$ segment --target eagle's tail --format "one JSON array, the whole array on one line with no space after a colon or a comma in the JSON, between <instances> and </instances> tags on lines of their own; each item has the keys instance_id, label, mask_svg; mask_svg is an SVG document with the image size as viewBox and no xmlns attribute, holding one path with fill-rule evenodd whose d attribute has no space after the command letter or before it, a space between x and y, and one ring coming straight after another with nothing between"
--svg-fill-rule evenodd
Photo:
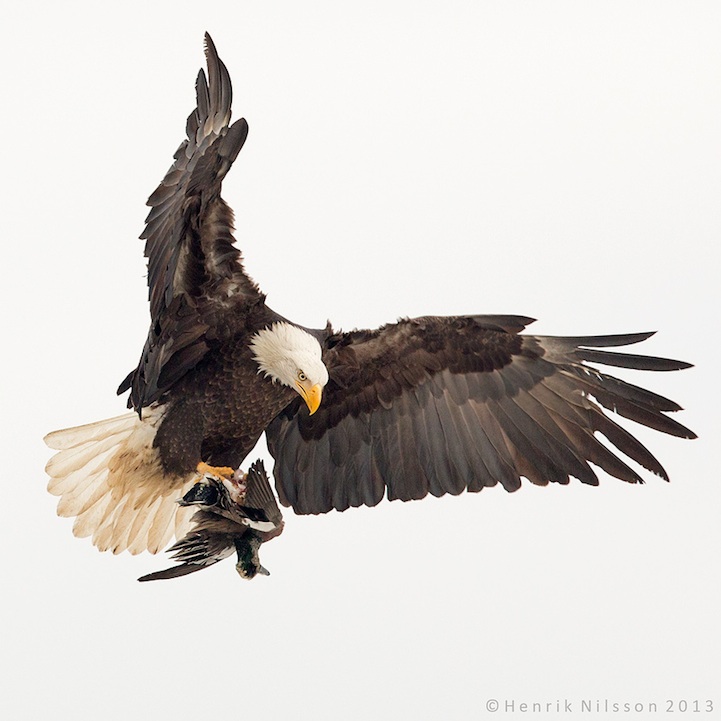
<instances>
[{"instance_id":1,"label":"eagle's tail","mask_svg":"<svg viewBox=\"0 0 721 721\"><path fill-rule=\"evenodd\" d=\"M57 515L76 518L72 532L79 537L92 536L93 543L102 551L111 550L115 553L127 550L134 554L147 550L154 554L167 545L173 535L180 539L188 531L190 517L196 509L179 507L175 501L193 484L193 474L186 477L167 474L163 469L153 440L162 415L158 410L147 409L142 420L132 412L110 419L50 433L44 439L48 446L58 451L47 464L46 469L50 477L49 492L60 497Z\"/></svg>"}]
</instances>

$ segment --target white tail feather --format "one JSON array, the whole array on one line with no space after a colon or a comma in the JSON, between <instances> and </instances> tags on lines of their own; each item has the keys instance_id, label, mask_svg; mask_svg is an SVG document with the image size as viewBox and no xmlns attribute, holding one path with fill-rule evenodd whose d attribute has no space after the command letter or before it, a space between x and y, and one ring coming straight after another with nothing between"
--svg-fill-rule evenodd
<instances>
[{"instance_id":1,"label":"white tail feather","mask_svg":"<svg viewBox=\"0 0 721 721\"><path fill-rule=\"evenodd\" d=\"M77 516L72 530L77 537L92 536L93 543L101 550L111 550L115 553L127 550L134 555L145 550L156 553L169 543L173 535L180 539L187 531L194 509L178 507L176 499L184 494L194 481L194 474L183 476L169 475L163 470L157 449L152 445L162 414L159 409L146 409L142 420L132 412L113 418L48 434L45 438L46 445L58 451L45 467L50 477L48 492L61 497L57 513L62 516Z\"/></svg>"},{"instance_id":2,"label":"white tail feather","mask_svg":"<svg viewBox=\"0 0 721 721\"><path fill-rule=\"evenodd\" d=\"M136 415L131 412L116 417L67 429L55 431L46 435L44 440L49 447L56 450L61 450L79 447L92 441L106 438L116 433L132 429L135 425Z\"/></svg>"},{"instance_id":3,"label":"white tail feather","mask_svg":"<svg viewBox=\"0 0 721 721\"><path fill-rule=\"evenodd\" d=\"M57 507L57 514L62 517L74 517L86 511L105 495L105 483L108 474L106 469L81 477L76 486L69 486L69 491L65 493L55 493L55 495L62 495ZM72 475L77 479L77 471Z\"/></svg>"}]
</instances>

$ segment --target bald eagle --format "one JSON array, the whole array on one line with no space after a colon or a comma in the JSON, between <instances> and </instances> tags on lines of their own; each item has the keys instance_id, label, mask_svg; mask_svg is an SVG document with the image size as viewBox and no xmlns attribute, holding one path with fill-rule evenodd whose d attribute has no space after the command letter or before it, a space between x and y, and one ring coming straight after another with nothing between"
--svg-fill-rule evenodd
<instances>
[{"instance_id":1,"label":"bald eagle","mask_svg":"<svg viewBox=\"0 0 721 721\"><path fill-rule=\"evenodd\" d=\"M571 476L586 484L598 485L597 467L623 481L639 483L642 477L619 456L624 455L659 476L668 479L661 463L632 435L603 412L605 408L652 429L692 439L693 433L666 414L681 407L668 399L597 370L589 363L660 372L690 367L688 363L606 349L643 342L651 333L617 334L604 336L551 337L522 334L532 319L502 314L404 319L375 330L341 331L303 328L270 309L265 296L244 270L241 253L233 242L233 212L220 196L222 181L245 143L249 127L243 118L231 123L231 81L210 37L205 35L207 76L202 69L196 79L197 105L187 120L187 137L175 153L172 167L147 202L151 209L142 236L148 263L150 330L137 366L120 385L132 411L118 417L51 433L45 439L57 451L47 466L50 493L60 496L58 513L75 517L73 533L89 537L100 550L156 553L174 537L184 539L198 501L184 505L176 503L198 483L229 483L264 432L274 461L274 478L279 501L301 515L377 505L385 496L392 501L474 492L500 483L508 492L520 488L522 476L534 484L568 483ZM207 551L206 561L230 553L232 544ZM190 542L175 548L181 561Z\"/></svg>"}]
</instances>

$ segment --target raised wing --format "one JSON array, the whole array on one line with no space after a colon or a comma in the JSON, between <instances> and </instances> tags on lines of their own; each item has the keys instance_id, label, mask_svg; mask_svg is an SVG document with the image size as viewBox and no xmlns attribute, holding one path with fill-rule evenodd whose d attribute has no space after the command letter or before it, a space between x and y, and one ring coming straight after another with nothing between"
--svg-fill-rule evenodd
<instances>
[{"instance_id":1,"label":"raised wing","mask_svg":"<svg viewBox=\"0 0 721 721\"><path fill-rule=\"evenodd\" d=\"M242 306L262 298L256 285L244 272L240 251L234 246L232 211L220 197L221 183L243 145L248 133L248 124L243 118L230 125L232 90L228 71L218 56L210 35L205 34L208 77L201 68L196 83L197 106L187 119L187 137L175 153L173 165L148 201L151 208L141 238L146 239L151 326L138 368L129 375L118 389L118 394L132 388L128 404L139 411L157 399L202 359L228 319Z\"/></svg>"},{"instance_id":2,"label":"raised wing","mask_svg":"<svg viewBox=\"0 0 721 721\"><path fill-rule=\"evenodd\" d=\"M277 529L282 527L283 523L282 514L278 506L262 461L258 460L249 467L246 479L247 488L243 505L243 513L255 520L250 512L251 509L256 509L263 513L263 519L271 523Z\"/></svg>"},{"instance_id":3,"label":"raised wing","mask_svg":"<svg viewBox=\"0 0 721 721\"><path fill-rule=\"evenodd\" d=\"M649 337L650 333L608 336L561 338L518 335L528 318L478 316L406 320L375 331L357 331L330 336L324 357L331 379L325 390L322 406L312 417L296 403L277 418L267 432L269 448L276 461L274 473L281 502L302 514L314 514L361 505L373 506L385 497L404 500L481 490L500 482L508 492L518 489L524 476L535 484L568 483L571 476L593 486L599 483L590 463L623 480L642 483L640 476L594 436L598 431L622 453L667 480L666 471L640 442L604 414L601 405L641 424L677 436L693 438L695 434L664 414L681 408L672 401L588 367L586 361L642 370L673 370L689 367L687 363L652 357L609 352L600 348L637 343Z\"/></svg>"}]
</instances>

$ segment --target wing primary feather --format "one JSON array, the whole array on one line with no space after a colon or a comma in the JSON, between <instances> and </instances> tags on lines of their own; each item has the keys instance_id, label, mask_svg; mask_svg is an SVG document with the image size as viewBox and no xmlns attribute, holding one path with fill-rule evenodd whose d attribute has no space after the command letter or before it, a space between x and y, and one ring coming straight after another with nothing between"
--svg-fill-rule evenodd
<instances>
[{"instance_id":1,"label":"wing primary feather","mask_svg":"<svg viewBox=\"0 0 721 721\"><path fill-rule=\"evenodd\" d=\"M198 130L202 130L204 123L208 117L210 104L209 91L204 70L200 68L196 81L196 92L197 106ZM186 150L191 150L189 145ZM200 141L197 137L196 142Z\"/></svg>"},{"instance_id":2,"label":"wing primary feather","mask_svg":"<svg viewBox=\"0 0 721 721\"><path fill-rule=\"evenodd\" d=\"M593 414L594 424L593 429L599 432L619 450L648 470L668 481L669 478L665 470L658 461L642 443L626 430L614 422L600 411Z\"/></svg>"},{"instance_id":3,"label":"wing primary feather","mask_svg":"<svg viewBox=\"0 0 721 721\"><path fill-rule=\"evenodd\" d=\"M158 580L164 580L181 577L207 568L210 564L183 563L163 570L144 575L138 578L138 581L143 582Z\"/></svg>"},{"instance_id":4,"label":"wing primary feather","mask_svg":"<svg viewBox=\"0 0 721 721\"><path fill-rule=\"evenodd\" d=\"M534 336L539 340L543 342L547 341L562 347L567 350L576 350L579 346L600 347L616 347L636 344L644 341L655 335L656 331L645 332L622 334L587 336Z\"/></svg>"},{"instance_id":5,"label":"wing primary feather","mask_svg":"<svg viewBox=\"0 0 721 721\"><path fill-rule=\"evenodd\" d=\"M575 351L575 355L582 360L613 366L638 370L657 371L670 371L686 369L693 366L689 363L671 359L635 354L628 354L580 348Z\"/></svg>"},{"instance_id":6,"label":"wing primary feather","mask_svg":"<svg viewBox=\"0 0 721 721\"><path fill-rule=\"evenodd\" d=\"M603 384L605 376L598 378L588 375L577 374L577 383L586 393L592 396L604 407L643 425L667 434L689 439L696 437L694 433L677 421L650 407L624 399L606 391Z\"/></svg>"}]
</instances>

